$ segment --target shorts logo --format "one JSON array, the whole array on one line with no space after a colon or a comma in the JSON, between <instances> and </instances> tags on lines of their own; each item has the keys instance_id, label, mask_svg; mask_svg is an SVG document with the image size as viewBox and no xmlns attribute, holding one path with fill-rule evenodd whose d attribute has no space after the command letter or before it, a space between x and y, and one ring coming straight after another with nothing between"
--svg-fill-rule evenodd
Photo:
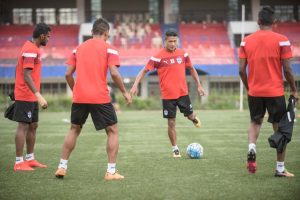
<instances>
[{"instance_id":1,"label":"shorts logo","mask_svg":"<svg viewBox=\"0 0 300 200\"><path fill-rule=\"evenodd\" d=\"M182 63L182 59L183 58L179 57L176 59L178 64L181 64Z\"/></svg>"},{"instance_id":2,"label":"shorts logo","mask_svg":"<svg viewBox=\"0 0 300 200\"><path fill-rule=\"evenodd\" d=\"M30 110L27 114L28 118L31 118L32 116L32 112Z\"/></svg>"},{"instance_id":3,"label":"shorts logo","mask_svg":"<svg viewBox=\"0 0 300 200\"><path fill-rule=\"evenodd\" d=\"M168 115L168 111L167 110L163 110L165 111L163 112L166 117Z\"/></svg>"},{"instance_id":4,"label":"shorts logo","mask_svg":"<svg viewBox=\"0 0 300 200\"><path fill-rule=\"evenodd\" d=\"M192 104L190 104L189 107L190 107L190 111L194 110L193 109Z\"/></svg>"}]
</instances>

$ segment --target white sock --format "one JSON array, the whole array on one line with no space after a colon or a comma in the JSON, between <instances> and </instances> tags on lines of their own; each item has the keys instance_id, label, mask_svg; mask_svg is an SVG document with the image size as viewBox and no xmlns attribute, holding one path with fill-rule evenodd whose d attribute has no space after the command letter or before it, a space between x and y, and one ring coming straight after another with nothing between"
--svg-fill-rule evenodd
<instances>
[{"instance_id":1,"label":"white sock","mask_svg":"<svg viewBox=\"0 0 300 200\"><path fill-rule=\"evenodd\" d=\"M250 151L252 148L255 152L256 154L256 144L252 143L249 143L248 147L248 151Z\"/></svg>"},{"instance_id":2,"label":"white sock","mask_svg":"<svg viewBox=\"0 0 300 200\"><path fill-rule=\"evenodd\" d=\"M24 157L16 157L15 164L18 164L24 161L23 158Z\"/></svg>"},{"instance_id":3,"label":"white sock","mask_svg":"<svg viewBox=\"0 0 300 200\"><path fill-rule=\"evenodd\" d=\"M108 163L107 168L107 172L111 173L109 174L114 174L116 171L116 163Z\"/></svg>"},{"instance_id":4,"label":"white sock","mask_svg":"<svg viewBox=\"0 0 300 200\"><path fill-rule=\"evenodd\" d=\"M58 168L62 168L67 169L67 166L68 160L60 159L60 164L59 162Z\"/></svg>"},{"instance_id":5,"label":"white sock","mask_svg":"<svg viewBox=\"0 0 300 200\"><path fill-rule=\"evenodd\" d=\"M26 154L25 159L27 161L34 160L34 153L29 153L31 154Z\"/></svg>"},{"instance_id":6,"label":"white sock","mask_svg":"<svg viewBox=\"0 0 300 200\"><path fill-rule=\"evenodd\" d=\"M284 162L281 162L277 161L276 170L280 172L283 172L285 169Z\"/></svg>"},{"instance_id":7,"label":"white sock","mask_svg":"<svg viewBox=\"0 0 300 200\"><path fill-rule=\"evenodd\" d=\"M172 146L172 151L179 150L178 146L176 145L174 146Z\"/></svg>"}]
</instances>

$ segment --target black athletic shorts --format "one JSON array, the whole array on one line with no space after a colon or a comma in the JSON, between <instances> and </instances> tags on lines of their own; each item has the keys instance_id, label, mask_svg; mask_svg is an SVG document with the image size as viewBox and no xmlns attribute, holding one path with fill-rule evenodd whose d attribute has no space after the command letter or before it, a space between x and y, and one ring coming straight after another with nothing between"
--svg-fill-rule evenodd
<instances>
[{"instance_id":1,"label":"black athletic shorts","mask_svg":"<svg viewBox=\"0 0 300 200\"><path fill-rule=\"evenodd\" d=\"M266 110L267 110L269 115L268 122L273 123L278 123L286 112L286 105L285 98L284 96L274 97L257 97L249 96L248 94L248 103L250 112L251 120L251 121L258 122L264 117Z\"/></svg>"},{"instance_id":2,"label":"black athletic shorts","mask_svg":"<svg viewBox=\"0 0 300 200\"><path fill-rule=\"evenodd\" d=\"M29 123L38 122L39 116L39 107L37 102L18 101L15 101L15 105L14 112L12 120L18 122Z\"/></svg>"},{"instance_id":3,"label":"black athletic shorts","mask_svg":"<svg viewBox=\"0 0 300 200\"><path fill-rule=\"evenodd\" d=\"M182 96L177 99L169 99L165 100L165 99L162 100L163 106L163 117L166 118L176 118L176 117L177 105L181 113L184 113L184 116L187 116L193 113L193 108L190 99L188 95L185 96Z\"/></svg>"},{"instance_id":4,"label":"black athletic shorts","mask_svg":"<svg viewBox=\"0 0 300 200\"><path fill-rule=\"evenodd\" d=\"M90 114L96 130L100 130L117 123L117 118L116 113L111 103L101 104L88 104L74 103L72 104L71 115L71 123L77 125L81 125L81 126L85 123L88 116L90 112Z\"/></svg>"}]
</instances>

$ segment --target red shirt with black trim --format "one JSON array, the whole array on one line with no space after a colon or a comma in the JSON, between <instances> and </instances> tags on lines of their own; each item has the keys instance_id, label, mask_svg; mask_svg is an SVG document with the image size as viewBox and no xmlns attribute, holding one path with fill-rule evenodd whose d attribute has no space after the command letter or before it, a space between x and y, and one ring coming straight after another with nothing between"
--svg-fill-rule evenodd
<instances>
[{"instance_id":1,"label":"red shirt with black trim","mask_svg":"<svg viewBox=\"0 0 300 200\"><path fill-rule=\"evenodd\" d=\"M186 69L192 67L192 64L188 54L184 51L180 49L177 49L173 52L169 52L164 48L156 55L150 58L146 66L146 70L155 70L156 68L158 74L161 92L162 99L178 99L179 97L188 95L188 90L186 80L186 72L185 74Z\"/></svg>"},{"instance_id":2,"label":"red shirt with black trim","mask_svg":"<svg viewBox=\"0 0 300 200\"><path fill-rule=\"evenodd\" d=\"M284 95L284 90L283 71L281 59L287 59L292 58L291 44L287 37L283 35L274 32L270 30L260 30L246 37L241 43L239 53L239 58L243 58L247 59L248 67L248 84L249 88L248 93L250 96L261 97L275 97Z\"/></svg>"},{"instance_id":3,"label":"red shirt with black trim","mask_svg":"<svg viewBox=\"0 0 300 200\"><path fill-rule=\"evenodd\" d=\"M31 69L32 71L31 76L33 80L34 84L38 91L40 90L41 68L41 55L40 50L34 43L30 41L26 41L21 50L18 57L18 62L16 68L16 76L14 92L15 96L15 99L19 101L26 101L33 102L37 101L35 94L34 94L26 83L24 79L24 69Z\"/></svg>"},{"instance_id":4,"label":"red shirt with black trim","mask_svg":"<svg viewBox=\"0 0 300 200\"><path fill-rule=\"evenodd\" d=\"M73 88L73 102L75 103L98 104L102 104L111 102L109 91L107 85L107 75L109 66L120 66L118 51L101 39L93 38L86 41L77 47L67 61L66 64L75 67L76 73L75 84Z\"/></svg>"}]
</instances>

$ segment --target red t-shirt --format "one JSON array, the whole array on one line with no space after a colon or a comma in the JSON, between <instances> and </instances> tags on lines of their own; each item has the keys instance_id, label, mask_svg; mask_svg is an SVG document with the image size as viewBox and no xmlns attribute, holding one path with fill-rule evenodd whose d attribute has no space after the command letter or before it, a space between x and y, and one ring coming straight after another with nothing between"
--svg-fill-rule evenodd
<instances>
[{"instance_id":1,"label":"red t-shirt","mask_svg":"<svg viewBox=\"0 0 300 200\"><path fill-rule=\"evenodd\" d=\"M280 96L284 95L284 86L281 60L291 58L292 54L289 40L284 36L275 32L267 30L260 30L246 37L241 43L239 54L239 58L246 58L248 63L248 83L249 89L248 93L250 96L263 97L273 97Z\"/></svg>"},{"instance_id":2,"label":"red t-shirt","mask_svg":"<svg viewBox=\"0 0 300 200\"><path fill-rule=\"evenodd\" d=\"M188 95L188 90L186 80L186 76L185 72L186 68L193 66L187 52L186 54L182 49L177 49L173 52L169 52L165 49L162 49L158 54L153 57L152 56L146 66L146 69L151 70L156 69L158 74L160 85L162 99L176 99L182 96Z\"/></svg>"},{"instance_id":3,"label":"red t-shirt","mask_svg":"<svg viewBox=\"0 0 300 200\"><path fill-rule=\"evenodd\" d=\"M107 85L107 81L106 79L109 66L120 66L118 51L101 39L92 38L86 41L76 48L66 63L71 66L74 66L76 70L76 74L75 83L73 90L73 102L76 103L99 104L108 103L111 101Z\"/></svg>"},{"instance_id":4,"label":"red t-shirt","mask_svg":"<svg viewBox=\"0 0 300 200\"><path fill-rule=\"evenodd\" d=\"M38 91L40 90L41 68L41 55L40 50L35 44L30 41L26 41L21 50L18 57L18 62L16 68L16 76L14 94L15 92L15 99L21 101L26 101L33 102L37 101L37 100L34 94L30 89L26 83L24 79L24 69L31 69L32 71L31 76L36 87Z\"/></svg>"}]
</instances>

